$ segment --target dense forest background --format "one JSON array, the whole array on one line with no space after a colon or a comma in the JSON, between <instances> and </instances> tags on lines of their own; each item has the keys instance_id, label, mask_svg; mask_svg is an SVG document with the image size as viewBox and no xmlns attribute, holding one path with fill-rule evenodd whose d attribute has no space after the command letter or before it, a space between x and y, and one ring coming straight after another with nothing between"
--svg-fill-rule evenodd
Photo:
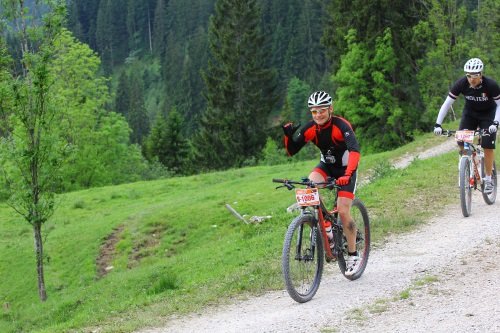
<instances>
[{"instance_id":1,"label":"dense forest background","mask_svg":"<svg viewBox=\"0 0 500 333\"><path fill-rule=\"evenodd\" d=\"M352 122L363 154L393 149L410 141L420 132L431 130L439 108L451 84L462 75L464 62L471 57L480 57L486 65L486 75L498 78L500 47L500 2L496 0L390 0L369 1L357 0L0 0L0 200L5 202L33 228L39 295L41 301L47 301L44 273L45 262L43 225L51 218L58 205L59 193L100 186L256 165L289 162L282 147L280 125L285 122L304 123L310 118L305 102L313 90L327 90L333 95L335 112ZM318 155L311 146L293 159L310 159ZM452 119L461 111L452 110Z\"/></svg>"},{"instance_id":2,"label":"dense forest background","mask_svg":"<svg viewBox=\"0 0 500 333\"><path fill-rule=\"evenodd\" d=\"M61 166L59 192L117 183L267 163L282 163L287 161L281 142L280 124L289 121L305 123L309 117L306 106L307 97L314 90L325 90L333 94L335 112L347 118L353 125L365 153L389 150L411 141L416 133L430 131L450 85L461 76L464 62L471 57L480 57L486 65L485 74L499 80L500 72L500 3L496 0L380 0L376 1L350 0L67 0L65 29L56 45L60 48L50 65L59 79L54 83L55 93L65 107L65 120L60 122L60 130L72 144L67 163ZM3 25L6 52L14 58L11 72L20 71L16 64L21 54L14 32L16 26ZM26 0L35 17L44 13L44 7ZM297 158L310 158L316 155L312 149L307 149ZM9 112L4 100L0 116L6 118ZM10 129L2 127L0 134L6 136ZM460 101L453 111L460 112Z\"/></svg>"}]
</instances>

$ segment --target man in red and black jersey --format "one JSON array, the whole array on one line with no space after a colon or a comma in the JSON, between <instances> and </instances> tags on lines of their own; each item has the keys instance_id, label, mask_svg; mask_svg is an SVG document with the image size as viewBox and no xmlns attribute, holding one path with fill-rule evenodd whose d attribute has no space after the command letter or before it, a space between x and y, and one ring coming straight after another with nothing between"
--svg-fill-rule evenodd
<instances>
[{"instance_id":1,"label":"man in red and black jersey","mask_svg":"<svg viewBox=\"0 0 500 333\"><path fill-rule=\"evenodd\" d=\"M466 129L475 130L479 128L484 130L481 140L481 146L483 147L485 156L485 166L484 193L488 194L493 192L494 186L492 176L496 135L500 119L500 87L496 81L483 75L484 64L479 58L472 58L465 63L464 68L465 76L457 80L449 91L448 95L439 112L434 129L435 135L441 135L442 131L441 125L449 109L461 93L465 99L465 103L459 127L460 130ZM460 150L462 153L464 145L463 142L459 142Z\"/></svg>"},{"instance_id":2,"label":"man in red and black jersey","mask_svg":"<svg viewBox=\"0 0 500 333\"><path fill-rule=\"evenodd\" d=\"M287 152L291 157L295 154L309 142L313 143L321 150L321 158L319 163L308 176L314 182L325 182L329 177L333 177L341 188L338 193L337 206L348 244L349 257L346 261L347 265L345 275L351 275L356 273L359 259L356 249L356 229L350 211L356 187L357 169L360 158L360 148L351 125L346 119L333 115L332 97L322 90L314 93L309 97L308 106L313 119L300 129L291 123L285 124L283 128L285 134L284 143Z\"/></svg>"}]
</instances>

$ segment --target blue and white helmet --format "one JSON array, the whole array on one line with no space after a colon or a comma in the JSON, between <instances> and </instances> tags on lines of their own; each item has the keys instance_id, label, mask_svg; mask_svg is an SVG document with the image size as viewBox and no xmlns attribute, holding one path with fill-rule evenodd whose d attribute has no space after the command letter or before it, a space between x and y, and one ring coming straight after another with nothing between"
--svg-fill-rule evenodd
<instances>
[{"instance_id":1,"label":"blue and white helmet","mask_svg":"<svg viewBox=\"0 0 500 333\"><path fill-rule=\"evenodd\" d=\"M313 107L322 106L328 106L332 105L332 100L331 96L327 93L323 91L318 91L311 94L311 95L308 100L308 106L309 108Z\"/></svg>"},{"instance_id":2,"label":"blue and white helmet","mask_svg":"<svg viewBox=\"0 0 500 333\"><path fill-rule=\"evenodd\" d=\"M483 71L484 66L482 61L478 58L471 58L465 63L464 68L464 72L473 73L478 73Z\"/></svg>"}]
</instances>

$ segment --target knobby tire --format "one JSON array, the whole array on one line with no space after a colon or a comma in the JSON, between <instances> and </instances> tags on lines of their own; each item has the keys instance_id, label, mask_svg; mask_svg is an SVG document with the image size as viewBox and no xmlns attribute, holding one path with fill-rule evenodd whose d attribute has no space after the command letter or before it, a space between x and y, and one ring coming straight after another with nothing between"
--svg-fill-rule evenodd
<instances>
[{"instance_id":1,"label":"knobby tire","mask_svg":"<svg viewBox=\"0 0 500 333\"><path fill-rule=\"evenodd\" d=\"M460 161L459 178L460 196L461 206L462 212L464 217L468 217L471 213L472 195L472 187L470 183L471 174L470 169L471 171L470 164L470 159L466 156L462 156Z\"/></svg>"},{"instance_id":2,"label":"knobby tire","mask_svg":"<svg viewBox=\"0 0 500 333\"><path fill-rule=\"evenodd\" d=\"M282 257L282 269L286 288L291 298L300 303L303 303L311 300L318 290L321 280L324 262L324 256L323 241L314 218L313 214L302 214L294 219L289 226L285 236Z\"/></svg>"},{"instance_id":3,"label":"knobby tire","mask_svg":"<svg viewBox=\"0 0 500 333\"><path fill-rule=\"evenodd\" d=\"M482 185L482 191L483 189L482 195L485 202L489 205L495 204L494 203L496 199L497 189L497 180L496 165L494 161L493 163L492 177L492 181L494 185L494 189L492 193L488 194L484 193L484 182ZM485 175L484 168L484 157L481 164L482 168L481 172L483 176Z\"/></svg>"},{"instance_id":4,"label":"knobby tire","mask_svg":"<svg viewBox=\"0 0 500 333\"><path fill-rule=\"evenodd\" d=\"M346 259L348 255L347 244L347 240L342 235L342 249L343 255L338 256L338 265L343 275L350 280L355 280L361 277L367 265L370 251L370 229L369 218L367 210L363 203L359 199L355 198L353 201L351 209L351 215L355 224L357 229L356 246L361 262L358 270L355 274L346 276L345 274L346 266Z\"/></svg>"}]
</instances>

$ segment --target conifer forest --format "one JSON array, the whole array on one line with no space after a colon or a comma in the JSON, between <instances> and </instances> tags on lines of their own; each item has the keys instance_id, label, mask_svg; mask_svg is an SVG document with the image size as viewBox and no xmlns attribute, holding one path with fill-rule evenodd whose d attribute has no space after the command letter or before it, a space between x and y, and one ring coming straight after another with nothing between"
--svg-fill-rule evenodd
<instances>
[{"instance_id":1,"label":"conifer forest","mask_svg":"<svg viewBox=\"0 0 500 333\"><path fill-rule=\"evenodd\" d=\"M310 117L306 105L308 96L315 90L325 90L333 96L335 113L346 118L352 123L364 153L386 151L410 142L416 133L429 132L451 84L463 74L463 65L470 57L480 57L485 64L485 75L498 79L500 75L500 3L496 0L390 0L272 0L80 0L12 1L2 0L0 71L2 78L0 102L0 132L4 157L39 143L51 148L44 154L48 167L57 169L57 177L50 182L51 189L60 192L105 185L263 164L286 163L287 158L282 146L281 125L286 122L305 123ZM11 141L17 132L49 125L39 141ZM13 180L21 177L22 172L4 159L2 166ZM41 119L31 113L38 106L46 109ZM306 150L299 158L314 158L316 153ZM449 118L462 111L458 102ZM4 176L2 182L14 184Z\"/></svg>"}]
</instances>

